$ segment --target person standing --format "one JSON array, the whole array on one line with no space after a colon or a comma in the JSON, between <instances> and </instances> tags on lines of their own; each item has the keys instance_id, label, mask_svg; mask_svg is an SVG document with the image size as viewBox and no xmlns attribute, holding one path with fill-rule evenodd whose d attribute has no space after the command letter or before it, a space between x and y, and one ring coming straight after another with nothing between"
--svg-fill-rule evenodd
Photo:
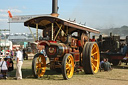
<instances>
[{"instance_id":1,"label":"person standing","mask_svg":"<svg viewBox=\"0 0 128 85\"><path fill-rule=\"evenodd\" d=\"M21 80L22 78L22 71L21 70L23 62L23 55L19 48L16 48L17 53L16 54L16 76L17 80Z\"/></svg>"},{"instance_id":2,"label":"person standing","mask_svg":"<svg viewBox=\"0 0 128 85\"><path fill-rule=\"evenodd\" d=\"M8 72L7 64L5 60L2 61L2 57L0 57L0 69L3 76L3 78L7 79L7 70Z\"/></svg>"},{"instance_id":3,"label":"person standing","mask_svg":"<svg viewBox=\"0 0 128 85\"><path fill-rule=\"evenodd\" d=\"M26 60L24 59L28 60L28 55L26 53L26 49L24 48L22 52L23 52L23 59Z\"/></svg>"},{"instance_id":4,"label":"person standing","mask_svg":"<svg viewBox=\"0 0 128 85\"><path fill-rule=\"evenodd\" d=\"M45 46L42 46L42 48L41 52L44 56L46 61L47 61L47 55L45 50Z\"/></svg>"},{"instance_id":5,"label":"person standing","mask_svg":"<svg viewBox=\"0 0 128 85\"><path fill-rule=\"evenodd\" d=\"M13 71L14 67L13 66L13 62L10 56L5 57L7 58L7 62L8 72L9 72Z\"/></svg>"}]
</instances>

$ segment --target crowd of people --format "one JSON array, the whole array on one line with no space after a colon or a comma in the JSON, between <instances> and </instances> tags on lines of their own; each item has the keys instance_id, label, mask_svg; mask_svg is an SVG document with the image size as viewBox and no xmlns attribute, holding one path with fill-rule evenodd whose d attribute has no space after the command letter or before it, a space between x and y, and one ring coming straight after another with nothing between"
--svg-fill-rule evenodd
<instances>
[{"instance_id":1,"label":"crowd of people","mask_svg":"<svg viewBox=\"0 0 128 85\"><path fill-rule=\"evenodd\" d=\"M7 77L8 75L6 74L10 72L14 69L13 64L12 58L8 55L7 54L5 58L4 59L1 55L0 58L0 72L1 70L0 74L1 73L0 77L3 78L7 79Z\"/></svg>"},{"instance_id":2,"label":"crowd of people","mask_svg":"<svg viewBox=\"0 0 128 85\"><path fill-rule=\"evenodd\" d=\"M23 60L26 59L27 61L28 57L28 55L26 58L26 54L25 49L22 49L17 47L16 49L12 50L7 50L5 51L4 49L0 51L0 79L4 79L2 78L7 79L8 76L10 76L10 72L14 70L13 60L17 61L16 62L16 78L17 80L21 80L22 78L22 74L21 67L22 69ZM45 47L43 47L41 51L42 54L44 54L46 60L47 60L47 56L45 51ZM15 55L15 60L14 58Z\"/></svg>"},{"instance_id":3,"label":"crowd of people","mask_svg":"<svg viewBox=\"0 0 128 85\"><path fill-rule=\"evenodd\" d=\"M14 70L14 66L13 61L14 58L13 58L15 55L16 65L16 78L17 80L21 80L22 78L22 73L21 69L23 62L23 54L21 50L19 50L21 49L17 47L15 51L16 52L8 51L4 52L3 50L1 51L0 52L0 78L3 79L1 78L7 79L8 76L10 76L10 72Z\"/></svg>"}]
</instances>

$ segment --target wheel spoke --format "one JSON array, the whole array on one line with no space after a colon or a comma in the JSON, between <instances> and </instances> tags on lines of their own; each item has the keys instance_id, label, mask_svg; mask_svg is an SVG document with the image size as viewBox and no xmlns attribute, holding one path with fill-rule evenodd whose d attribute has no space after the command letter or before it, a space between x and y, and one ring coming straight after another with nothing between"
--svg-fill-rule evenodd
<instances>
[{"instance_id":1,"label":"wheel spoke","mask_svg":"<svg viewBox=\"0 0 128 85\"><path fill-rule=\"evenodd\" d=\"M68 65L68 68L65 69L69 69L70 71L71 67L72 66Z\"/></svg>"},{"instance_id":2,"label":"wheel spoke","mask_svg":"<svg viewBox=\"0 0 128 85\"><path fill-rule=\"evenodd\" d=\"M95 56L93 55L97 54L97 50L96 52L91 54L91 56Z\"/></svg>"},{"instance_id":3,"label":"wheel spoke","mask_svg":"<svg viewBox=\"0 0 128 85\"><path fill-rule=\"evenodd\" d=\"M37 68L41 69L43 68L39 67Z\"/></svg>"},{"instance_id":4,"label":"wheel spoke","mask_svg":"<svg viewBox=\"0 0 128 85\"><path fill-rule=\"evenodd\" d=\"M93 61L97 62L98 60L97 59L93 59Z\"/></svg>"},{"instance_id":5,"label":"wheel spoke","mask_svg":"<svg viewBox=\"0 0 128 85\"><path fill-rule=\"evenodd\" d=\"M96 67L93 62L92 65L96 70Z\"/></svg>"},{"instance_id":6,"label":"wheel spoke","mask_svg":"<svg viewBox=\"0 0 128 85\"><path fill-rule=\"evenodd\" d=\"M71 62L71 58L69 56L68 60L68 64L72 63Z\"/></svg>"},{"instance_id":7,"label":"wheel spoke","mask_svg":"<svg viewBox=\"0 0 128 85\"><path fill-rule=\"evenodd\" d=\"M43 73L46 71L42 70Z\"/></svg>"},{"instance_id":8,"label":"wheel spoke","mask_svg":"<svg viewBox=\"0 0 128 85\"><path fill-rule=\"evenodd\" d=\"M66 67L66 69L69 69L70 68L68 64Z\"/></svg>"},{"instance_id":9,"label":"wheel spoke","mask_svg":"<svg viewBox=\"0 0 128 85\"><path fill-rule=\"evenodd\" d=\"M38 68L38 76L40 73L40 68Z\"/></svg>"},{"instance_id":10,"label":"wheel spoke","mask_svg":"<svg viewBox=\"0 0 128 85\"><path fill-rule=\"evenodd\" d=\"M45 65L43 64L41 64L41 67L45 67Z\"/></svg>"},{"instance_id":11,"label":"wheel spoke","mask_svg":"<svg viewBox=\"0 0 128 85\"><path fill-rule=\"evenodd\" d=\"M36 64L36 68L40 67L39 66L37 62Z\"/></svg>"},{"instance_id":12,"label":"wheel spoke","mask_svg":"<svg viewBox=\"0 0 128 85\"><path fill-rule=\"evenodd\" d=\"M71 71L71 67L69 67L69 71Z\"/></svg>"},{"instance_id":13,"label":"wheel spoke","mask_svg":"<svg viewBox=\"0 0 128 85\"><path fill-rule=\"evenodd\" d=\"M71 61L70 59L68 63L69 63L70 65Z\"/></svg>"},{"instance_id":14,"label":"wheel spoke","mask_svg":"<svg viewBox=\"0 0 128 85\"><path fill-rule=\"evenodd\" d=\"M37 59L38 61L39 64L39 58Z\"/></svg>"},{"instance_id":15,"label":"wheel spoke","mask_svg":"<svg viewBox=\"0 0 128 85\"><path fill-rule=\"evenodd\" d=\"M68 69L66 72L66 73L68 77L70 73Z\"/></svg>"},{"instance_id":16,"label":"wheel spoke","mask_svg":"<svg viewBox=\"0 0 128 85\"><path fill-rule=\"evenodd\" d=\"M95 44L94 47L93 46L92 51L96 48Z\"/></svg>"}]
</instances>

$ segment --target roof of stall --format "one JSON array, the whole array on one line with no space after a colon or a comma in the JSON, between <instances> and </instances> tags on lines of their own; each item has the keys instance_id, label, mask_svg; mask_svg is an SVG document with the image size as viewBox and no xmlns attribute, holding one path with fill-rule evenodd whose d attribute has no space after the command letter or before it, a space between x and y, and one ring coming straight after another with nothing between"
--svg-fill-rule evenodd
<instances>
[{"instance_id":1,"label":"roof of stall","mask_svg":"<svg viewBox=\"0 0 128 85\"><path fill-rule=\"evenodd\" d=\"M38 23L38 28L40 29L44 29L49 26L51 26L51 23L55 23L56 22L60 24L64 24L62 25L67 26L70 28L74 28L74 29L86 31L94 33L100 33L100 31L86 26L79 24L75 22L73 22L63 19L57 17L49 16L39 16L41 17L36 17L29 20L23 23L25 24L23 25L31 27L36 28L36 23Z\"/></svg>"}]
</instances>

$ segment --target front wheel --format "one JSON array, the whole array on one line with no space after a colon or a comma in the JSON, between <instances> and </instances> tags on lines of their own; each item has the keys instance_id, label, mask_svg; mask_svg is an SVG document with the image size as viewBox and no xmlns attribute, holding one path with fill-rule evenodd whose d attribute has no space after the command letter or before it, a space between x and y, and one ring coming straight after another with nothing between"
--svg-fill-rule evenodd
<instances>
[{"instance_id":1,"label":"front wheel","mask_svg":"<svg viewBox=\"0 0 128 85\"><path fill-rule=\"evenodd\" d=\"M40 54L36 54L33 59L32 64L32 68L33 74L35 78L39 78L43 76L46 70L46 62L45 58L43 54L39 53Z\"/></svg>"},{"instance_id":2,"label":"front wheel","mask_svg":"<svg viewBox=\"0 0 128 85\"><path fill-rule=\"evenodd\" d=\"M74 71L74 59L72 55L70 54L65 54L65 55L62 62L62 70L63 78L66 80L72 78Z\"/></svg>"}]
</instances>

